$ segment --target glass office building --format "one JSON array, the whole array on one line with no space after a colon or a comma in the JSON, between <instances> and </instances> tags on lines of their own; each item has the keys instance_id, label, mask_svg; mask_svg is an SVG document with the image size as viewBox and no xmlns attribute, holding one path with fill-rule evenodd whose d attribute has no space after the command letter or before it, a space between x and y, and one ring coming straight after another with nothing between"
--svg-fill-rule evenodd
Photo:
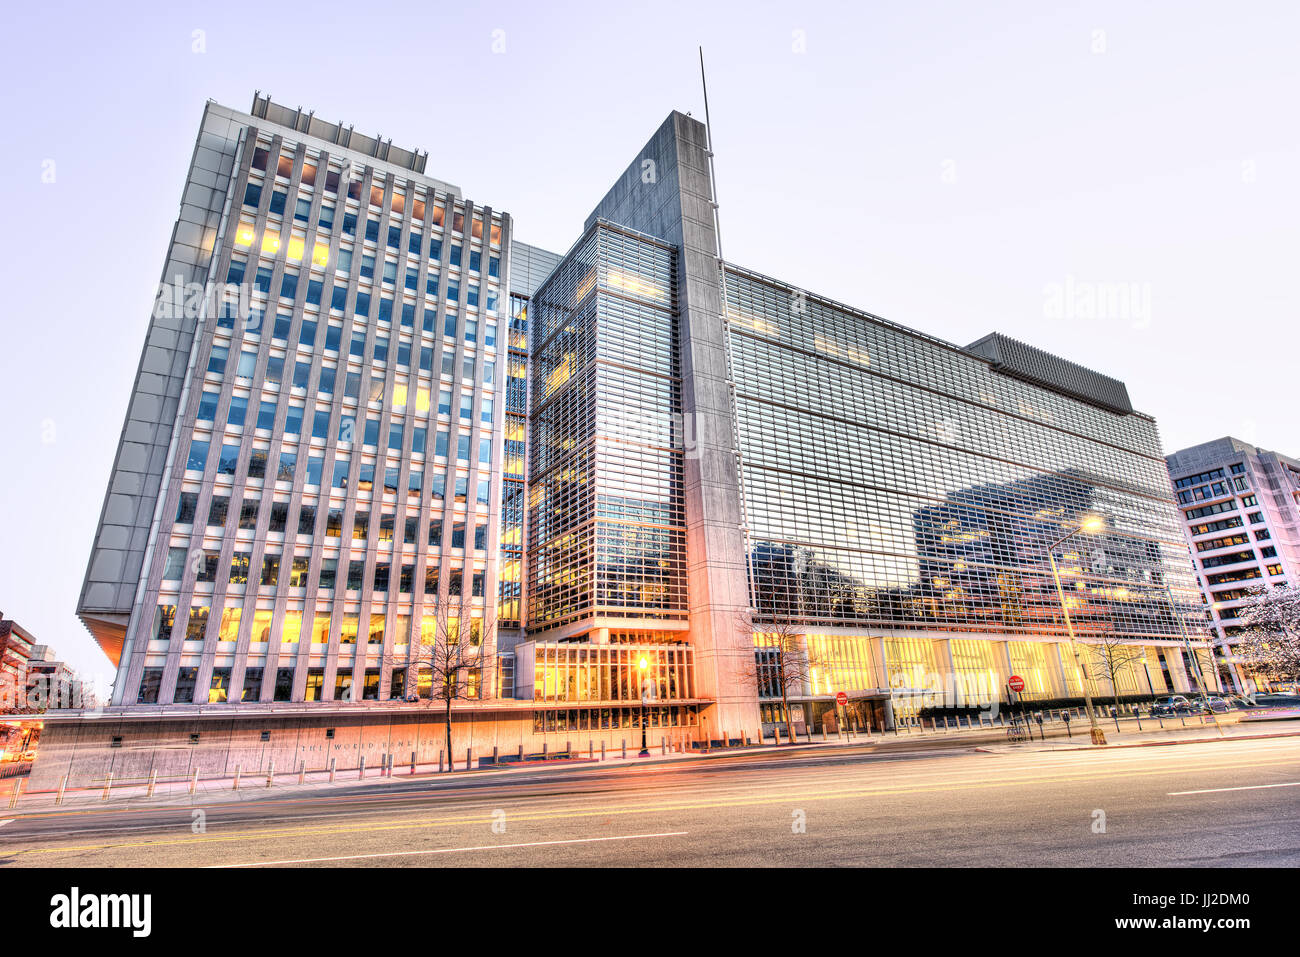
<instances>
[{"instance_id":1,"label":"glass office building","mask_svg":"<svg viewBox=\"0 0 1300 957\"><path fill-rule=\"evenodd\" d=\"M1005 700L1008 677L1022 676L1032 701L1075 700L1084 689L1138 695L1191 688L1207 633L1153 420L1131 408L1123 384L995 333L962 348L723 261L706 129L698 120L673 112L597 204L564 257L514 241L510 217L423 173L426 157L256 97L249 114L207 104L77 612L119 667L110 712L122 721L187 715L194 736L209 715L280 716L268 735L298 735L281 762L339 747L307 738L328 714L330 735L351 720L361 749L382 715L387 742L441 747L426 660L441 638L464 634L485 647L485 666L455 710L458 741L514 750L580 731L614 744L644 717L669 740L753 736L777 720L778 690L762 671L777 633L793 631L811 668L786 694L813 728L843 691L854 720L878 725L977 697ZM1136 651L1113 677L1081 670L1070 651L1063 606L1084 648L1119 642ZM1105 523L1099 534L1074 536L1054 550L1064 594L1058 596L1046 549L1090 515Z\"/></svg>"},{"instance_id":2,"label":"glass office building","mask_svg":"<svg viewBox=\"0 0 1300 957\"><path fill-rule=\"evenodd\" d=\"M609 224L597 223L533 297L531 313L534 337L530 496L529 629L543 631L578 622L581 629L639 626L642 621L684 622L686 614L684 499L673 249L664 243Z\"/></svg>"},{"instance_id":3,"label":"glass office building","mask_svg":"<svg viewBox=\"0 0 1300 957\"><path fill-rule=\"evenodd\" d=\"M743 485L751 545L751 584L759 646L765 626L795 623L822 644L806 693L815 700L833 690L866 690L832 677L848 660L868 663L856 682L870 684L897 709L909 710L919 674L951 674L959 687L1001 690L1012 673L1025 678L1029 700L1072 698L1083 693L1048 560L1047 546L1092 515L1105 520L1100 533L1073 537L1055 550L1074 630L1083 643L1123 640L1142 652L1116 675L1123 694L1156 693L1185 684L1184 632L1204 633L1205 616L1188 567L1154 421L1132 410L1122 384L998 335L961 348L745 270L727 267L726 290Z\"/></svg>"}]
</instances>

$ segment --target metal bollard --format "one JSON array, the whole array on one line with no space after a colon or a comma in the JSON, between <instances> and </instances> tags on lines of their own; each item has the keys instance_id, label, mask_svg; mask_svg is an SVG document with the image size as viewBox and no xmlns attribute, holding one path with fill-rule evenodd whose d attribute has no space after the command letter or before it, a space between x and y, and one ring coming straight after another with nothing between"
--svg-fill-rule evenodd
<instances>
[{"instance_id":1,"label":"metal bollard","mask_svg":"<svg viewBox=\"0 0 1300 957\"><path fill-rule=\"evenodd\" d=\"M108 801L111 790L113 778L112 772L108 773L102 797L102 800ZM17 794L15 793L14 801L16 802L17 798Z\"/></svg>"},{"instance_id":2,"label":"metal bollard","mask_svg":"<svg viewBox=\"0 0 1300 957\"><path fill-rule=\"evenodd\" d=\"M199 774L199 769L195 768L192 773L189 790L189 794L192 796L196 793Z\"/></svg>"},{"instance_id":3,"label":"metal bollard","mask_svg":"<svg viewBox=\"0 0 1300 957\"><path fill-rule=\"evenodd\" d=\"M606 743L602 739L601 753L601 757L600 759L602 762L606 760Z\"/></svg>"},{"instance_id":4,"label":"metal bollard","mask_svg":"<svg viewBox=\"0 0 1300 957\"><path fill-rule=\"evenodd\" d=\"M62 804L65 791L68 779L68 775L62 775L55 802L55 805L58 806Z\"/></svg>"},{"instance_id":5,"label":"metal bollard","mask_svg":"<svg viewBox=\"0 0 1300 957\"><path fill-rule=\"evenodd\" d=\"M465 769L468 771L473 769L472 748L466 748L466 762Z\"/></svg>"},{"instance_id":6,"label":"metal bollard","mask_svg":"<svg viewBox=\"0 0 1300 957\"><path fill-rule=\"evenodd\" d=\"M238 790L241 771L241 766L237 764L235 771L232 790Z\"/></svg>"},{"instance_id":7,"label":"metal bollard","mask_svg":"<svg viewBox=\"0 0 1300 957\"><path fill-rule=\"evenodd\" d=\"M152 798L155 792L157 773L157 769L151 769L151 772L146 795L148 798Z\"/></svg>"},{"instance_id":8,"label":"metal bollard","mask_svg":"<svg viewBox=\"0 0 1300 957\"><path fill-rule=\"evenodd\" d=\"M417 755L416 751L412 751L410 761L410 774L414 775L416 771Z\"/></svg>"},{"instance_id":9,"label":"metal bollard","mask_svg":"<svg viewBox=\"0 0 1300 957\"><path fill-rule=\"evenodd\" d=\"M666 739L661 736L661 754L667 755L667 748Z\"/></svg>"},{"instance_id":10,"label":"metal bollard","mask_svg":"<svg viewBox=\"0 0 1300 957\"><path fill-rule=\"evenodd\" d=\"M266 787L270 789L273 785L275 766L274 761L270 761L268 767Z\"/></svg>"},{"instance_id":11,"label":"metal bollard","mask_svg":"<svg viewBox=\"0 0 1300 957\"><path fill-rule=\"evenodd\" d=\"M522 743L518 745L517 754L517 760L521 762L523 761L524 749Z\"/></svg>"},{"instance_id":12,"label":"metal bollard","mask_svg":"<svg viewBox=\"0 0 1300 957\"><path fill-rule=\"evenodd\" d=\"M329 776L328 780L331 784L335 782L336 772L336 758L331 758L329 764Z\"/></svg>"},{"instance_id":13,"label":"metal bollard","mask_svg":"<svg viewBox=\"0 0 1300 957\"><path fill-rule=\"evenodd\" d=\"M305 760L300 762L298 782L300 786L305 784L306 772Z\"/></svg>"},{"instance_id":14,"label":"metal bollard","mask_svg":"<svg viewBox=\"0 0 1300 957\"><path fill-rule=\"evenodd\" d=\"M359 758L359 779L363 779L365 775L365 756L361 755Z\"/></svg>"},{"instance_id":15,"label":"metal bollard","mask_svg":"<svg viewBox=\"0 0 1300 957\"><path fill-rule=\"evenodd\" d=\"M438 766L438 770L441 774L444 770L444 752L441 748L439 751Z\"/></svg>"},{"instance_id":16,"label":"metal bollard","mask_svg":"<svg viewBox=\"0 0 1300 957\"><path fill-rule=\"evenodd\" d=\"M622 739L622 758L626 760L627 752L626 739Z\"/></svg>"},{"instance_id":17,"label":"metal bollard","mask_svg":"<svg viewBox=\"0 0 1300 957\"><path fill-rule=\"evenodd\" d=\"M589 738L589 760L594 759L594 742Z\"/></svg>"}]
</instances>

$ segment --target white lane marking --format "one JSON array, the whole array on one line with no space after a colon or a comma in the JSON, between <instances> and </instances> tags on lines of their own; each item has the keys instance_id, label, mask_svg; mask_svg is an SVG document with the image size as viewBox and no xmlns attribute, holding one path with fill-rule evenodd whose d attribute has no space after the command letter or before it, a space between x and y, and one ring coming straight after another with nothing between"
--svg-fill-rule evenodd
<instances>
[{"instance_id":1,"label":"white lane marking","mask_svg":"<svg viewBox=\"0 0 1300 957\"><path fill-rule=\"evenodd\" d=\"M1263 789L1285 787L1300 786L1300 782L1290 782L1286 783L1268 784L1262 785L1230 787L1225 788L1194 790L1178 792L1167 792L1167 796L1172 796L1239 791L1258 789Z\"/></svg>"},{"instance_id":2,"label":"white lane marking","mask_svg":"<svg viewBox=\"0 0 1300 957\"><path fill-rule=\"evenodd\" d=\"M211 869L225 869L290 864L299 864L433 854L438 854L533 847L563 845L682 836L689 832L683 831L628 835L582 839L575 839L437 849L416 851L393 852L305 859L256 862L241 864L211 865Z\"/></svg>"},{"instance_id":3,"label":"white lane marking","mask_svg":"<svg viewBox=\"0 0 1300 957\"><path fill-rule=\"evenodd\" d=\"M13 822L14 819L5 819L0 821L0 826L2 826Z\"/></svg>"}]
</instances>

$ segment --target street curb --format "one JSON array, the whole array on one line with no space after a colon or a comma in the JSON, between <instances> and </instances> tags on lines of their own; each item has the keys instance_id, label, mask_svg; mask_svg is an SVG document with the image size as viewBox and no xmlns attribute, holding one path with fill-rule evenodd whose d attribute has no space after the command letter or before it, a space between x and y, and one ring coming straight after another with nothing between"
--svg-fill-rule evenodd
<instances>
[{"instance_id":1,"label":"street curb","mask_svg":"<svg viewBox=\"0 0 1300 957\"><path fill-rule=\"evenodd\" d=\"M1109 745L1091 745L1063 748L1049 749L1055 751L1078 751L1109 750L1121 748L1155 747L1202 743L1212 743L1228 741L1245 741L1300 736L1300 731L1252 735L1234 735L1164 741L1139 742L1133 743ZM1045 749L1034 749L1039 752Z\"/></svg>"},{"instance_id":2,"label":"street curb","mask_svg":"<svg viewBox=\"0 0 1300 957\"><path fill-rule=\"evenodd\" d=\"M1300 736L1300 731L1251 735L1232 735L1171 740L1165 741L1153 741L1099 745L1087 745L1053 748L1036 747L1028 749L1013 751L1002 748L977 747L972 750L982 753L1001 754L1048 753L1087 751L1103 751L1127 748L1158 747L1203 743L1215 743L1231 741L1247 741Z\"/></svg>"}]
</instances>

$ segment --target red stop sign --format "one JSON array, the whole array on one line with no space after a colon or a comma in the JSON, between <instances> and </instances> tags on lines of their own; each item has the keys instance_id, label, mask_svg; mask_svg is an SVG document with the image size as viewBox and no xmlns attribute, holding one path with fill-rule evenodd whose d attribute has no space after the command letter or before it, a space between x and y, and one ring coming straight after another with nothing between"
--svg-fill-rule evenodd
<instances>
[{"instance_id":1,"label":"red stop sign","mask_svg":"<svg viewBox=\"0 0 1300 957\"><path fill-rule=\"evenodd\" d=\"M1011 690L1018 693L1024 690L1025 684L1024 679L1017 675L1012 675L1008 681L1008 685Z\"/></svg>"},{"instance_id":2,"label":"red stop sign","mask_svg":"<svg viewBox=\"0 0 1300 957\"><path fill-rule=\"evenodd\" d=\"M848 701L848 698L846 693L842 691L836 694L836 701L837 705L842 706L846 705Z\"/></svg>"}]
</instances>

